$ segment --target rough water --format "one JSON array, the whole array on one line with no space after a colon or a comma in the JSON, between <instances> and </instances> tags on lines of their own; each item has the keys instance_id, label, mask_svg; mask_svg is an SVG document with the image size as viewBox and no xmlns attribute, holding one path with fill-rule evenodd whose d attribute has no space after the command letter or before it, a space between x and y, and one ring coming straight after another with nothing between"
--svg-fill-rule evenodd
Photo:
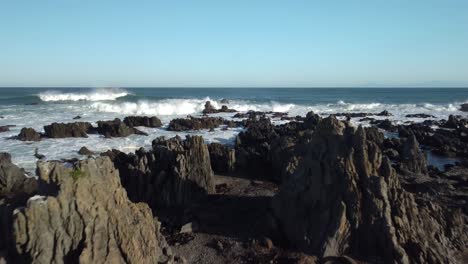
<instances>
[{"instance_id":1,"label":"rough water","mask_svg":"<svg viewBox=\"0 0 468 264\"><path fill-rule=\"evenodd\" d=\"M381 88L377 89L363 88L316 88L312 89L254 88L153 88L112 89L63 88L0 88L0 126L15 125L9 131L0 133L0 151L11 153L15 163L29 171L34 171L36 160L33 150L36 148L49 159L82 158L76 153L83 145L94 151L99 152L114 148L127 152L133 151L141 147L150 147L153 139L159 136L171 137L177 134L183 137L187 134L202 135L207 142L218 142L231 145L242 128L234 128L226 130L219 128L214 131L169 132L165 128L171 119L188 115L200 116L206 101L211 101L212 105L219 109L223 104L222 99L228 99L228 107L240 111L263 111L288 112L290 116L303 115L310 111L325 115L344 112L368 112L377 113L386 110L394 115L390 117L373 117L377 119L388 118L399 123L408 121L421 122L426 119L414 118L406 118L405 115L423 113L433 115L437 119L445 119L451 114L467 116L466 112L459 111L459 105L468 101L468 89L434 88ZM150 134L147 136L133 135L126 138L117 138L107 139L99 135L91 135L87 138L45 139L39 142L26 142L10 139L18 134L22 127L31 127L43 133L43 126L55 122L74 122L73 117L80 115L80 121L94 122L134 115L158 116L163 122L163 128L138 128ZM229 119L232 113L216 114ZM351 121L359 125L358 118ZM283 121L274 120L279 123Z\"/></svg>"}]
</instances>

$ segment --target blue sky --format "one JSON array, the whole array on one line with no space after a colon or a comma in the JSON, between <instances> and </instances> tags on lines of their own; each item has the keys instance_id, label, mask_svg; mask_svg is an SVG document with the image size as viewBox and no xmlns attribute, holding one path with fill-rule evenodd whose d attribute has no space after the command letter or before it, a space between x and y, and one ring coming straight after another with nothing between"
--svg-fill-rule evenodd
<instances>
[{"instance_id":1,"label":"blue sky","mask_svg":"<svg viewBox=\"0 0 468 264\"><path fill-rule=\"evenodd\" d=\"M192 87L277 87L382 86L468 86L468 0L373 0L349 1L341 0L311 1L238 0L234 1L207 0L189 1L113 1L55 0L28 1L22 0L0 0L0 86L49 86Z\"/></svg>"}]
</instances>

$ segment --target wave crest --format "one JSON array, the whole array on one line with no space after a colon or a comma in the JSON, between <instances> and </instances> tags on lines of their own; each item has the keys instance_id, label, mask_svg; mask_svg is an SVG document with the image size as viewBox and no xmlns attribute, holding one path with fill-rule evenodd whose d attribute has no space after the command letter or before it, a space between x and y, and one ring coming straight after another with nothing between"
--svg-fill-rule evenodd
<instances>
[{"instance_id":1,"label":"wave crest","mask_svg":"<svg viewBox=\"0 0 468 264\"><path fill-rule=\"evenodd\" d=\"M95 89L88 92L84 92L78 93L74 92L52 91L46 91L38 94L38 97L43 101L49 102L64 101L112 101L118 98L126 96L130 94L130 93L124 90L120 89Z\"/></svg>"}]
</instances>

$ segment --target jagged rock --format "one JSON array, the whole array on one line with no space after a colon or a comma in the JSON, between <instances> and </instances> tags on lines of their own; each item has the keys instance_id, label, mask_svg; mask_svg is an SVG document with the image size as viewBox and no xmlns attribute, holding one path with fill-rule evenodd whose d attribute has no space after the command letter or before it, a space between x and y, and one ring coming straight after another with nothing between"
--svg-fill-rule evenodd
<instances>
[{"instance_id":1,"label":"jagged rock","mask_svg":"<svg viewBox=\"0 0 468 264\"><path fill-rule=\"evenodd\" d=\"M211 102L210 101L206 101L204 108L205 109L201 112L204 114L217 113L217 111L215 107L211 105Z\"/></svg>"},{"instance_id":2,"label":"jagged rock","mask_svg":"<svg viewBox=\"0 0 468 264\"><path fill-rule=\"evenodd\" d=\"M49 125L44 126L45 136L49 138L59 138L80 137L88 137L88 132L92 129L92 125L87 122L75 122L73 123L53 123Z\"/></svg>"},{"instance_id":3,"label":"jagged rock","mask_svg":"<svg viewBox=\"0 0 468 264\"><path fill-rule=\"evenodd\" d=\"M402 188L398 176L387 158L383 156L378 144L366 138L366 130L360 127L356 130L330 116L320 122L310 142L304 146L307 151L296 157L297 161L293 168L293 175L283 182L279 193L273 200L273 210L278 222L276 225L291 245L309 254L317 254L321 257L340 256L350 253L369 258L379 256L379 261L386 263L462 263L457 254L464 251L468 242L466 218L459 210L449 211L436 203L418 203L415 196Z\"/></svg>"},{"instance_id":4,"label":"jagged rock","mask_svg":"<svg viewBox=\"0 0 468 264\"><path fill-rule=\"evenodd\" d=\"M405 115L405 117L410 118L435 118L435 116L427 114L422 113L420 114L409 114Z\"/></svg>"},{"instance_id":5,"label":"jagged rock","mask_svg":"<svg viewBox=\"0 0 468 264\"><path fill-rule=\"evenodd\" d=\"M210 143L208 147L210 158L212 168L215 173L227 173L231 172L235 170L235 150L228 147L228 146L217 143Z\"/></svg>"},{"instance_id":6,"label":"jagged rock","mask_svg":"<svg viewBox=\"0 0 468 264\"><path fill-rule=\"evenodd\" d=\"M133 134L147 135L149 135L135 128L127 126L125 123L120 120L120 119L117 118L111 121L99 121L97 122L98 126L97 131L99 134L103 135L107 138L114 137L126 137Z\"/></svg>"},{"instance_id":7,"label":"jagged rock","mask_svg":"<svg viewBox=\"0 0 468 264\"><path fill-rule=\"evenodd\" d=\"M468 103L463 103L465 104L461 104L460 107L460 111L468 112Z\"/></svg>"},{"instance_id":8,"label":"jagged rock","mask_svg":"<svg viewBox=\"0 0 468 264\"><path fill-rule=\"evenodd\" d=\"M10 154L6 153L0 153L0 198L12 198L19 195L29 195L35 192L37 188L37 183L34 177L28 177L23 169L21 169L12 163Z\"/></svg>"},{"instance_id":9,"label":"jagged rock","mask_svg":"<svg viewBox=\"0 0 468 264\"><path fill-rule=\"evenodd\" d=\"M401 164L400 162L401 169L414 173L419 174L427 174L427 165L426 156L420 148L420 146L415 136L411 135L402 143L401 148L400 154Z\"/></svg>"},{"instance_id":10,"label":"jagged rock","mask_svg":"<svg viewBox=\"0 0 468 264\"><path fill-rule=\"evenodd\" d=\"M16 138L22 141L40 141L41 139L41 134L37 132L32 128L22 128L19 134Z\"/></svg>"},{"instance_id":11,"label":"jagged rock","mask_svg":"<svg viewBox=\"0 0 468 264\"><path fill-rule=\"evenodd\" d=\"M88 149L87 147L83 146L78 152L78 154L83 155L88 155L86 156L94 155L94 152Z\"/></svg>"},{"instance_id":12,"label":"jagged rock","mask_svg":"<svg viewBox=\"0 0 468 264\"><path fill-rule=\"evenodd\" d=\"M156 128L162 126L162 123L160 119L154 116L150 117L146 116L129 116L124 118L124 122L127 126L132 127L140 126Z\"/></svg>"},{"instance_id":13,"label":"jagged rock","mask_svg":"<svg viewBox=\"0 0 468 264\"><path fill-rule=\"evenodd\" d=\"M206 117L198 118L190 117L188 118L178 118L171 120L168 126L168 130L171 131L183 131L192 130L209 129L216 128L223 124L224 124L225 120L223 118L217 117Z\"/></svg>"},{"instance_id":14,"label":"jagged rock","mask_svg":"<svg viewBox=\"0 0 468 264\"><path fill-rule=\"evenodd\" d=\"M389 131L396 131L396 129L397 129L389 119L384 119L386 120L375 120L370 122L370 124L376 125L379 128Z\"/></svg>"},{"instance_id":15,"label":"jagged rock","mask_svg":"<svg viewBox=\"0 0 468 264\"><path fill-rule=\"evenodd\" d=\"M81 119L82 117L78 115L78 116L73 117L73 120Z\"/></svg>"},{"instance_id":16,"label":"jagged rock","mask_svg":"<svg viewBox=\"0 0 468 264\"><path fill-rule=\"evenodd\" d=\"M152 215L150 208L145 204L140 203L134 204L128 200L126 192L120 183L118 172L114 167L109 158L90 159L77 162L71 167L59 162L39 162L37 171L42 188L40 196L31 197L28 202L26 207L15 210L13 226L17 253L22 261L35 263L157 263L163 256L161 247L164 243Z\"/></svg>"},{"instance_id":17,"label":"jagged rock","mask_svg":"<svg viewBox=\"0 0 468 264\"><path fill-rule=\"evenodd\" d=\"M103 154L111 157L119 170L123 185L132 201L143 201L149 204L153 208L183 207L203 198L208 194L215 193L215 188L214 177L210 162L208 147L204 144L202 136L188 136L185 141L175 137L167 140L162 137L153 141L153 151L147 152L142 149L133 154L128 155L122 152L114 151Z\"/></svg>"}]
</instances>

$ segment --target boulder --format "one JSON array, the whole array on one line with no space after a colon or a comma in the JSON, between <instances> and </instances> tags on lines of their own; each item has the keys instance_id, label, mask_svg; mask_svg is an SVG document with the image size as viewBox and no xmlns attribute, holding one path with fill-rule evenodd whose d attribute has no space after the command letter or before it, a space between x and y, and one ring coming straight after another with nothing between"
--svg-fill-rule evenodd
<instances>
[{"instance_id":1,"label":"boulder","mask_svg":"<svg viewBox=\"0 0 468 264\"><path fill-rule=\"evenodd\" d=\"M41 139L41 134L37 132L32 128L22 128L17 138L18 139L22 141L40 141Z\"/></svg>"},{"instance_id":2,"label":"boulder","mask_svg":"<svg viewBox=\"0 0 468 264\"><path fill-rule=\"evenodd\" d=\"M98 121L97 124L98 124L97 131L99 134L103 135L107 138L114 137L126 137L133 134L147 135L147 134L135 128L127 126L125 123L120 120L120 119L117 118L111 121Z\"/></svg>"},{"instance_id":3,"label":"boulder","mask_svg":"<svg viewBox=\"0 0 468 264\"><path fill-rule=\"evenodd\" d=\"M150 208L145 204L136 204L129 201L125 189L121 186L118 172L108 157L78 161L70 167L60 162L39 162L37 171L40 184L44 186L39 195L29 199L26 207L16 209L14 213L13 232L17 253L20 258L18 262L45 263L156 263L164 258L162 247L166 244L157 227L158 223L153 218Z\"/></svg>"},{"instance_id":4,"label":"boulder","mask_svg":"<svg viewBox=\"0 0 468 264\"><path fill-rule=\"evenodd\" d=\"M375 115L377 116L391 116L393 115L386 110L385 110L377 114Z\"/></svg>"},{"instance_id":5,"label":"boulder","mask_svg":"<svg viewBox=\"0 0 468 264\"><path fill-rule=\"evenodd\" d=\"M460 107L460 111L468 112L468 103L463 103L465 104L461 104Z\"/></svg>"},{"instance_id":6,"label":"boulder","mask_svg":"<svg viewBox=\"0 0 468 264\"><path fill-rule=\"evenodd\" d=\"M83 155L88 155L86 156L94 155L94 152L88 149L87 147L83 146L78 152L78 154Z\"/></svg>"},{"instance_id":7,"label":"boulder","mask_svg":"<svg viewBox=\"0 0 468 264\"><path fill-rule=\"evenodd\" d=\"M217 113L217 111L215 107L211 105L211 102L210 101L206 101L204 108L205 109L201 112L204 114Z\"/></svg>"},{"instance_id":8,"label":"boulder","mask_svg":"<svg viewBox=\"0 0 468 264\"><path fill-rule=\"evenodd\" d=\"M9 129L10 131L9 126L0 126L0 133L9 131Z\"/></svg>"},{"instance_id":9,"label":"boulder","mask_svg":"<svg viewBox=\"0 0 468 264\"><path fill-rule=\"evenodd\" d=\"M216 128L225 123L225 119L218 117L202 117L200 118L190 117L188 118L178 118L171 120L168 126L168 131L182 131L195 130L208 129L212 129Z\"/></svg>"},{"instance_id":10,"label":"boulder","mask_svg":"<svg viewBox=\"0 0 468 264\"><path fill-rule=\"evenodd\" d=\"M73 123L53 123L49 125L44 126L45 136L49 138L59 138L80 137L84 137L84 138L88 137L88 134L93 128L91 124L87 122L75 122Z\"/></svg>"},{"instance_id":11,"label":"boulder","mask_svg":"<svg viewBox=\"0 0 468 264\"><path fill-rule=\"evenodd\" d=\"M210 158L212 168L215 173L227 173L235 171L235 150L228 147L228 146L218 143L210 143L208 147Z\"/></svg>"},{"instance_id":12,"label":"boulder","mask_svg":"<svg viewBox=\"0 0 468 264\"><path fill-rule=\"evenodd\" d=\"M162 126L162 123L160 119L154 116L150 117L146 116L127 116L129 117L125 117L123 122L128 126L131 127L141 126L148 127L156 128Z\"/></svg>"},{"instance_id":13,"label":"boulder","mask_svg":"<svg viewBox=\"0 0 468 264\"><path fill-rule=\"evenodd\" d=\"M297 154L295 164L289 164L293 175L282 183L279 194L275 196L272 204L277 227L291 245L309 254L315 254L323 258L331 256L342 256L350 253L376 262L389 263L462 263L460 256L468 241L466 218L459 210L450 210L435 203L419 203L415 196L402 188L399 177L388 159L384 156L378 144L368 139L365 129L349 127L347 123L338 121L333 116L322 120L317 127L310 142L304 145L306 152Z\"/></svg>"}]
</instances>

